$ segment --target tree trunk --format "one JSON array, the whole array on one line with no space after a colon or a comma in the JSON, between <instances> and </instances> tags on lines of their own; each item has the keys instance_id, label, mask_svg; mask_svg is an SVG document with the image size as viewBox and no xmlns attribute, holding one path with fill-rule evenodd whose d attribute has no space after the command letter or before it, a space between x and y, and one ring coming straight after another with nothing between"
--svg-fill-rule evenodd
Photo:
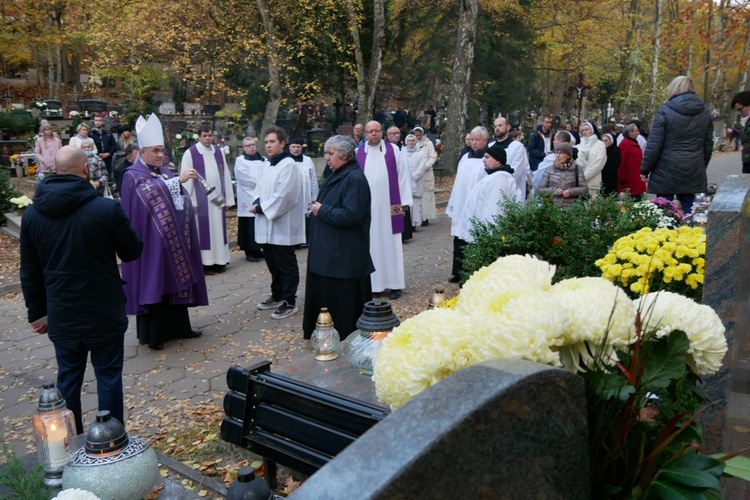
<instances>
[{"instance_id":1,"label":"tree trunk","mask_svg":"<svg viewBox=\"0 0 750 500\"><path fill-rule=\"evenodd\" d=\"M740 59L740 66L739 70L738 81L736 91L739 92L745 89L747 84L748 78L748 72L747 57L750 50L750 34L746 34L744 46L742 56Z\"/></svg>"},{"instance_id":2,"label":"tree trunk","mask_svg":"<svg viewBox=\"0 0 750 500\"><path fill-rule=\"evenodd\" d=\"M350 30L352 35L355 51L355 56L357 68L357 94L359 102L358 110L362 110L362 100L366 93L366 77L364 61L361 45L357 15L352 1L346 1L350 23ZM365 123L358 119L362 115L358 112L357 123Z\"/></svg>"},{"instance_id":3,"label":"tree trunk","mask_svg":"<svg viewBox=\"0 0 750 500\"><path fill-rule=\"evenodd\" d=\"M648 120L649 122L654 115L654 105L657 83L659 65L660 43L661 22L662 12L662 0L656 0L656 4L654 33L653 54L651 77L651 85L648 102L647 111Z\"/></svg>"},{"instance_id":4,"label":"tree trunk","mask_svg":"<svg viewBox=\"0 0 750 500\"><path fill-rule=\"evenodd\" d=\"M374 106L375 95L377 88L382 67L382 62L385 45L385 0L373 0L374 17L373 26L373 39L371 60L366 82L366 89L363 102L362 96L360 96L359 109L357 121L363 124L372 119Z\"/></svg>"},{"instance_id":5,"label":"tree trunk","mask_svg":"<svg viewBox=\"0 0 750 500\"><path fill-rule=\"evenodd\" d=\"M464 141L464 130L468 105L472 69L477 26L478 8L478 0L462 0L460 6L460 15L458 25L456 47L447 115L447 122L443 140L443 150L441 156L441 163L443 167L455 172L461 147Z\"/></svg>"},{"instance_id":6,"label":"tree trunk","mask_svg":"<svg viewBox=\"0 0 750 500\"><path fill-rule=\"evenodd\" d=\"M276 42L273 21L268 10L267 4L265 0L255 0L263 22L266 38L268 72L269 78L268 99L263 117L261 133L270 125L275 124L281 102L281 94L279 77L278 54L278 50ZM262 136L258 149L265 153Z\"/></svg>"}]
</instances>

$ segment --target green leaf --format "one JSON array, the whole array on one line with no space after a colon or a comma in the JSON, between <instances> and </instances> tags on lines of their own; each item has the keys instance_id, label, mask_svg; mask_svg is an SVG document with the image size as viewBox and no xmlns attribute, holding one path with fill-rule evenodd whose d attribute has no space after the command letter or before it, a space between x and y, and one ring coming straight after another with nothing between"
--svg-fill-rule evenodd
<instances>
[{"instance_id":1,"label":"green leaf","mask_svg":"<svg viewBox=\"0 0 750 500\"><path fill-rule=\"evenodd\" d=\"M685 455L675 460L658 472L650 488L648 498L660 498L668 500L689 499L705 499L707 490L720 490L719 480L725 465L711 456L695 454L697 455Z\"/></svg>"},{"instance_id":2,"label":"green leaf","mask_svg":"<svg viewBox=\"0 0 750 500\"><path fill-rule=\"evenodd\" d=\"M671 380L679 378L685 371L685 355L689 347L689 340L684 332L675 331L668 336L666 342L659 340L652 350L651 355L644 369L642 381L643 387L648 390L653 391L667 387Z\"/></svg>"},{"instance_id":3,"label":"green leaf","mask_svg":"<svg viewBox=\"0 0 750 500\"><path fill-rule=\"evenodd\" d=\"M598 396L604 400L615 398L624 401L628 399L629 395L633 393L635 390L634 386L629 385L626 378L620 374L616 373L602 375L596 387L596 392Z\"/></svg>"},{"instance_id":4,"label":"green leaf","mask_svg":"<svg viewBox=\"0 0 750 500\"><path fill-rule=\"evenodd\" d=\"M750 458L743 456L736 456L724 462L726 466L723 472L726 475L742 479L746 481L750 481ZM715 458L719 458L727 454L721 453L723 454L717 454L711 456Z\"/></svg>"},{"instance_id":5,"label":"green leaf","mask_svg":"<svg viewBox=\"0 0 750 500\"><path fill-rule=\"evenodd\" d=\"M693 468L681 467L669 467L661 471L658 478L661 483L667 481L695 488L710 489L717 489L720 485L718 479L709 473L697 471Z\"/></svg>"}]
</instances>

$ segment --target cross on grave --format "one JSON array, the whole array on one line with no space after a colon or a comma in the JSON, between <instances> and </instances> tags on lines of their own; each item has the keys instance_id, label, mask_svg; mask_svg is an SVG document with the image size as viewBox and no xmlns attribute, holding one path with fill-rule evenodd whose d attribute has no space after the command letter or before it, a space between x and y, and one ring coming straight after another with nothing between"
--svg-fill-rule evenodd
<instances>
[{"instance_id":1,"label":"cross on grave","mask_svg":"<svg viewBox=\"0 0 750 500\"><path fill-rule=\"evenodd\" d=\"M39 93L37 93L35 97L33 99L34 102L37 103L44 102L44 100L43 96Z\"/></svg>"},{"instance_id":2,"label":"cross on grave","mask_svg":"<svg viewBox=\"0 0 750 500\"><path fill-rule=\"evenodd\" d=\"M568 90L570 91L575 90L577 94L577 106L578 110L577 115L577 122L580 126L581 120L582 103L584 91L593 89L589 84L584 85L583 77L583 73L578 73L578 82L574 85L569 86Z\"/></svg>"},{"instance_id":3,"label":"cross on grave","mask_svg":"<svg viewBox=\"0 0 750 500\"><path fill-rule=\"evenodd\" d=\"M9 90L6 90L2 97L5 101L6 103L6 107L10 107L10 105L13 99L14 98L12 94L10 94Z\"/></svg>"}]
</instances>

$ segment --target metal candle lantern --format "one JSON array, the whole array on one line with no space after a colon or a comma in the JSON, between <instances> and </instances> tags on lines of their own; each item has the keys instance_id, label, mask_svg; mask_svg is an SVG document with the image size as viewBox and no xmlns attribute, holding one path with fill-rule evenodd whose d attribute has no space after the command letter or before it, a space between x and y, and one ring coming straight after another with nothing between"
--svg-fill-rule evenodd
<instances>
[{"instance_id":1,"label":"metal candle lantern","mask_svg":"<svg viewBox=\"0 0 750 500\"><path fill-rule=\"evenodd\" d=\"M436 289L434 294L431 297L428 303L428 310L438 308L442 303L446 301L448 297L445 295L444 290L440 289Z\"/></svg>"},{"instance_id":2,"label":"metal candle lantern","mask_svg":"<svg viewBox=\"0 0 750 500\"><path fill-rule=\"evenodd\" d=\"M36 414L33 418L33 424L37 447L38 459L44 468L44 481L47 486L57 487L62 484L63 470L68 462L71 451L71 444L76 438L74 416L71 410L67 409L65 401L60 391L51 382L44 384L39 400Z\"/></svg>"},{"instance_id":3,"label":"metal candle lantern","mask_svg":"<svg viewBox=\"0 0 750 500\"><path fill-rule=\"evenodd\" d=\"M334 325L332 318L327 308L321 308L316 323L316 329L312 332L311 339L311 343L315 353L315 359L321 361L328 361L336 359L338 355L336 351L340 341L340 336Z\"/></svg>"},{"instance_id":4,"label":"metal candle lantern","mask_svg":"<svg viewBox=\"0 0 750 500\"><path fill-rule=\"evenodd\" d=\"M116 419L111 417L110 411L103 410L96 413L96 421L87 432L86 445L78 450L71 458L63 474L63 489L77 488L92 492L102 499L123 500L142 498L151 491L159 476L157 455L145 441L128 436L122 424Z\"/></svg>"},{"instance_id":5,"label":"metal candle lantern","mask_svg":"<svg viewBox=\"0 0 750 500\"><path fill-rule=\"evenodd\" d=\"M366 303L362 314L356 323L357 329L349 335L343 343L343 354L350 364L368 376L373 376L373 362L380 348L382 341L400 322L395 315L389 302L376 300Z\"/></svg>"}]
</instances>

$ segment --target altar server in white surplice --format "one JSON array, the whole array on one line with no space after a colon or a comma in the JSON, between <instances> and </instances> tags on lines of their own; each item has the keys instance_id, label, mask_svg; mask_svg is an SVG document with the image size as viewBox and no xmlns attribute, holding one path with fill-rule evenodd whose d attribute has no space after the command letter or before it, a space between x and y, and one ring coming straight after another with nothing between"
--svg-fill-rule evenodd
<instances>
[{"instance_id":1,"label":"altar server in white surplice","mask_svg":"<svg viewBox=\"0 0 750 500\"><path fill-rule=\"evenodd\" d=\"M466 244L459 237L458 229L461 211L465 205L469 195L475 186L487 175L484 168L483 159L490 135L485 127L477 126L471 132L471 150L462 157L459 161L453 186L446 211L447 216L451 217L451 235L454 239L452 274L449 281L457 284L460 279L459 273L461 268L460 262L463 258L463 248Z\"/></svg>"},{"instance_id":2,"label":"altar server in white surplice","mask_svg":"<svg viewBox=\"0 0 750 500\"><path fill-rule=\"evenodd\" d=\"M237 195L238 245L243 250L248 261L257 262L262 258L262 249L255 239L255 214L251 213L250 209L255 199L255 192L260 178L263 172L263 167L266 159L258 153L256 140L251 137L245 137L242 142L243 152L235 161L234 173L237 184Z\"/></svg>"},{"instance_id":3,"label":"altar server in white surplice","mask_svg":"<svg viewBox=\"0 0 750 500\"><path fill-rule=\"evenodd\" d=\"M356 158L368 181L371 192L371 204L370 253L375 269L371 276L372 289L374 294L382 293L386 288L390 290L389 298L394 300L399 298L405 285L402 240L401 235L404 229L404 216L403 205L412 205L412 197L410 173L399 157L400 152L397 147L383 139L382 127L376 120L366 123L365 130L366 143L358 148Z\"/></svg>"},{"instance_id":4,"label":"altar server in white surplice","mask_svg":"<svg viewBox=\"0 0 750 500\"><path fill-rule=\"evenodd\" d=\"M230 260L226 226L226 207L235 205L231 175L224 153L216 146L212 145L213 133L211 126L203 125L198 130L199 142L188 149L182 157L181 171L187 168L193 168L204 177L208 185L215 188L214 193L222 195L226 201L225 207L220 207L209 201L209 197L199 182L191 180L183 185L190 195L193 206L197 208L196 218L200 242L201 255L205 273L212 274L224 272Z\"/></svg>"}]
</instances>

